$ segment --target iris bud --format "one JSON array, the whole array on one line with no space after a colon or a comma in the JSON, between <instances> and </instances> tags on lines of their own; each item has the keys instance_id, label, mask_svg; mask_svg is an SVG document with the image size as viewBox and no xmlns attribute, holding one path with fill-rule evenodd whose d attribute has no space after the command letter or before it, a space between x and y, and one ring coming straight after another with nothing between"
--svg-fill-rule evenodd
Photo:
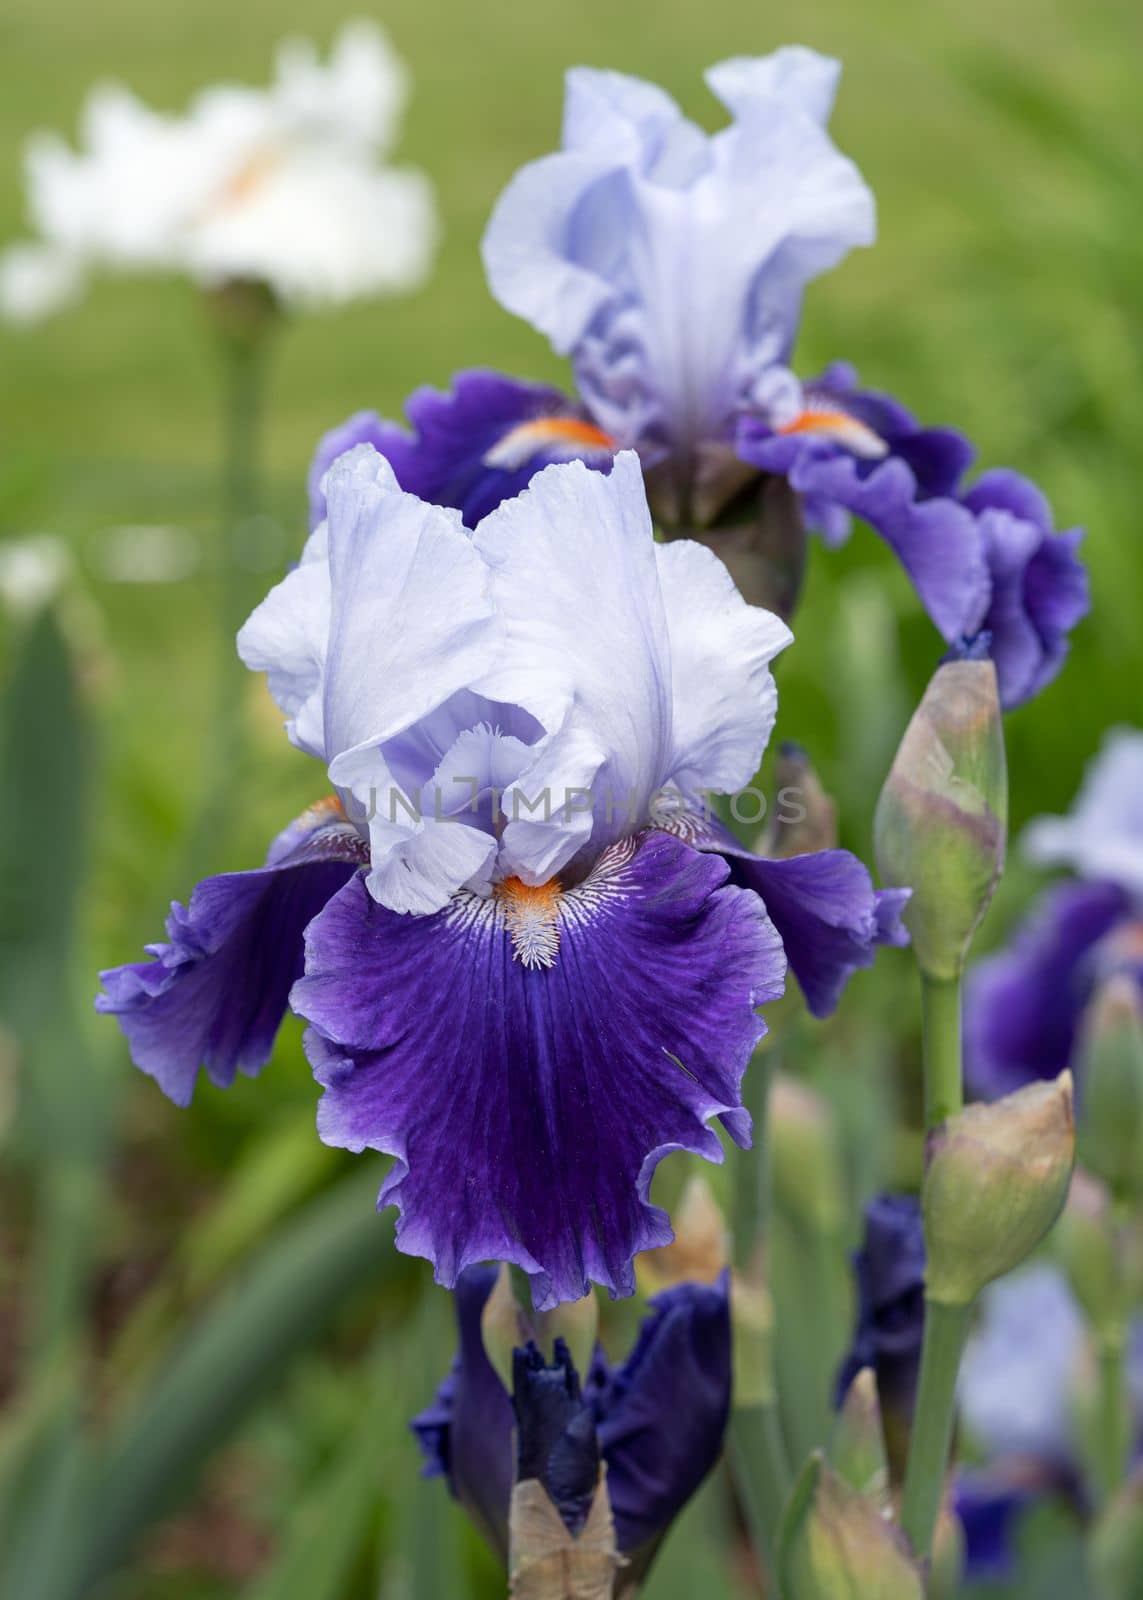
<instances>
[{"instance_id":1,"label":"iris bud","mask_svg":"<svg viewBox=\"0 0 1143 1600\"><path fill-rule=\"evenodd\" d=\"M515 1351L532 1341L549 1354L561 1339L569 1351L576 1370L582 1374L589 1371L597 1340L599 1323L598 1302L593 1292L579 1300L563 1303L550 1312L534 1313L527 1291L522 1299L517 1296L511 1271L506 1264L501 1263L495 1285L484 1306L481 1316L481 1336L488 1359L509 1393L513 1385Z\"/></svg>"},{"instance_id":2,"label":"iris bud","mask_svg":"<svg viewBox=\"0 0 1143 1600\"><path fill-rule=\"evenodd\" d=\"M639 1254L636 1263L641 1288L649 1295L687 1282L710 1284L717 1282L730 1260L730 1234L725 1216L707 1179L698 1173L688 1179L677 1206L673 1208L674 1239L672 1244Z\"/></svg>"},{"instance_id":3,"label":"iris bud","mask_svg":"<svg viewBox=\"0 0 1143 1600\"><path fill-rule=\"evenodd\" d=\"M1107 1184L1117 1197L1129 1198L1143 1189L1143 1004L1135 978L1119 972L1107 979L1098 991L1085 1016L1081 1046L1080 1156L1086 1166Z\"/></svg>"},{"instance_id":4,"label":"iris bud","mask_svg":"<svg viewBox=\"0 0 1143 1600\"><path fill-rule=\"evenodd\" d=\"M928 978L952 980L960 976L973 937L990 902L1003 867L1007 832L1007 776L1001 713L995 668L989 659L953 659L940 665L905 733L878 803L875 819L875 853L881 877L888 886L912 888L913 894L903 913L920 968Z\"/></svg>"},{"instance_id":5,"label":"iris bud","mask_svg":"<svg viewBox=\"0 0 1143 1600\"><path fill-rule=\"evenodd\" d=\"M509 1555L510 1591L516 1600L610 1600L616 1571L621 1564L593 1414L583 1399L579 1378L566 1346L557 1339L554 1362L548 1365L534 1344L514 1353L513 1409L516 1417L517 1473L509 1513Z\"/></svg>"},{"instance_id":6,"label":"iris bud","mask_svg":"<svg viewBox=\"0 0 1143 1600\"><path fill-rule=\"evenodd\" d=\"M839 843L838 806L823 786L805 751L794 742L786 741L780 748L774 770L774 790L776 798L769 824L757 846L758 854L772 858L784 859L797 855L835 848Z\"/></svg>"},{"instance_id":7,"label":"iris bud","mask_svg":"<svg viewBox=\"0 0 1143 1600\"><path fill-rule=\"evenodd\" d=\"M910 1556L903 1536L874 1505L849 1485L816 1452L798 1478L780 1535L778 1560L783 1600L924 1600L920 1570Z\"/></svg>"},{"instance_id":8,"label":"iris bud","mask_svg":"<svg viewBox=\"0 0 1143 1600\"><path fill-rule=\"evenodd\" d=\"M731 1287L731 1318L733 1333L733 1402L736 1410L773 1404L776 1399L773 1344L774 1334L774 1311L770 1292L760 1278L735 1275Z\"/></svg>"},{"instance_id":9,"label":"iris bud","mask_svg":"<svg viewBox=\"0 0 1143 1600\"><path fill-rule=\"evenodd\" d=\"M937 1128L929 1139L922 1203L928 1259L926 1279L927 1299L951 1306L969 1306L988 1283L1014 1269L1034 1250L1054 1223L1067 1196L1075 1152L1072 1081L1068 1071L1053 1082L1036 1082L997 1102L973 1104Z\"/></svg>"},{"instance_id":10,"label":"iris bud","mask_svg":"<svg viewBox=\"0 0 1143 1600\"><path fill-rule=\"evenodd\" d=\"M843 1223L844 1207L840 1154L832 1111L824 1097L807 1084L782 1074L775 1075L770 1091L768 1136L770 1140L774 1201L792 1221L817 1233L832 1233Z\"/></svg>"},{"instance_id":11,"label":"iris bud","mask_svg":"<svg viewBox=\"0 0 1143 1600\"><path fill-rule=\"evenodd\" d=\"M854 1488L867 1497L878 1498L887 1494L889 1476L877 1382L873 1368L865 1367L860 1370L848 1387L836 1424L830 1452L832 1463L838 1474Z\"/></svg>"},{"instance_id":12,"label":"iris bud","mask_svg":"<svg viewBox=\"0 0 1143 1600\"><path fill-rule=\"evenodd\" d=\"M1080 1168L1073 1175L1069 1196L1054 1237L1055 1252L1068 1277L1070 1287L1099 1339L1120 1340L1122 1336L1123 1304L1121 1246L1116 1229L1111 1197L1106 1185Z\"/></svg>"}]
</instances>

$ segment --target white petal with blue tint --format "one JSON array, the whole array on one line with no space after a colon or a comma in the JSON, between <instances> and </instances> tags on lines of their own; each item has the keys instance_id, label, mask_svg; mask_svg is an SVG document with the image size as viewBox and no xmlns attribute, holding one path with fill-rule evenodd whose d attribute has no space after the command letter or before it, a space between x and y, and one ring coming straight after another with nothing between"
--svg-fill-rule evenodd
<instances>
[{"instance_id":1,"label":"white petal with blue tint","mask_svg":"<svg viewBox=\"0 0 1143 1600\"><path fill-rule=\"evenodd\" d=\"M552 816L531 821L526 810L510 819L503 838L502 865L528 882L542 882L569 861L590 839L595 851L637 826L669 765L671 742L670 650L654 545L638 459L621 454L607 479L577 462L545 469L525 493L499 507L478 528L473 540L491 569L494 601L506 631L505 653L496 674L481 687L494 698L525 706L550 734L518 785L525 803L547 796ZM569 794L587 789L583 810L565 808Z\"/></svg>"},{"instance_id":2,"label":"white petal with blue tint","mask_svg":"<svg viewBox=\"0 0 1143 1600\"><path fill-rule=\"evenodd\" d=\"M484 259L492 290L506 307L530 321L575 361L580 391L598 423L622 444L637 446L646 459L670 452L680 481L666 502L671 514L685 514L689 496L702 500L704 486L692 484L711 441L727 441L736 412L765 368L790 352L805 284L875 235L873 198L853 164L838 153L824 129L836 84L837 65L808 51L794 49L759 61L733 60L711 70L708 81L732 110L732 125L709 137L683 117L668 96L637 80L579 69L569 76L564 151L523 168L500 198L484 240Z\"/></svg>"},{"instance_id":3,"label":"white petal with blue tint","mask_svg":"<svg viewBox=\"0 0 1143 1600\"><path fill-rule=\"evenodd\" d=\"M324 759L325 747L322 708L325 662L329 636L330 596L327 525L323 523L309 536L299 563L268 595L240 630L237 642L239 656L250 670L267 672L270 693L287 718L286 726L291 741L309 753Z\"/></svg>"},{"instance_id":4,"label":"white petal with blue tint","mask_svg":"<svg viewBox=\"0 0 1143 1600\"><path fill-rule=\"evenodd\" d=\"M1143 732L1120 727L1110 732L1098 757L1091 763L1071 814L1066 817L1040 817L1027 828L1022 843L1028 858L1044 865L1067 865L1084 878L1108 880L1143 899Z\"/></svg>"},{"instance_id":5,"label":"white petal with blue tint","mask_svg":"<svg viewBox=\"0 0 1143 1600\"><path fill-rule=\"evenodd\" d=\"M726 794L747 786L756 773L777 717L777 691L769 665L794 637L780 617L744 602L723 563L705 546L688 540L655 546L670 638L673 697L673 745L669 777L688 796L702 789Z\"/></svg>"}]
</instances>

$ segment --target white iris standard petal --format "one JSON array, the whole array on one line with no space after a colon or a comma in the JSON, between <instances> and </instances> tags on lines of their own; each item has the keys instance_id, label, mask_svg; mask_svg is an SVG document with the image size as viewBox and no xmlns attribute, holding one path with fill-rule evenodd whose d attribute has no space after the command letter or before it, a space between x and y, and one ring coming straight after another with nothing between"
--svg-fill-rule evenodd
<instances>
[{"instance_id":1,"label":"white iris standard petal","mask_svg":"<svg viewBox=\"0 0 1143 1600\"><path fill-rule=\"evenodd\" d=\"M732 124L710 137L684 118L668 95L637 80L580 69L569 75L563 151L524 168L511 182L495 210L484 239L484 259L492 291L508 309L529 320L574 360L580 392L597 422L622 444L637 447L647 462L667 453L679 461L682 481L666 499L672 515L684 513L689 495L703 500L685 476L719 470L710 460L710 441L728 441L737 411L766 367L787 357L793 341L805 284L874 236L874 200L855 166L837 151L825 130L839 71L837 64L808 50L787 50L759 60L734 59L712 69L707 80L732 113Z\"/></svg>"},{"instance_id":2,"label":"white iris standard petal","mask_svg":"<svg viewBox=\"0 0 1143 1600\"><path fill-rule=\"evenodd\" d=\"M369 892L390 910L417 915L439 911L460 888L486 893L509 879L524 887L581 882L608 847L657 823L659 804L678 794L725 793L750 781L774 721L775 693L768 663L791 637L783 622L743 602L721 562L701 545L655 543L638 456L621 452L607 476L574 461L549 467L468 533L457 512L431 505L401 490L387 461L364 444L340 456L327 475L328 518L306 546L302 563L267 598L242 630L239 647L247 664L266 672L295 742L323 756L351 817L370 840Z\"/></svg>"},{"instance_id":3,"label":"white iris standard petal","mask_svg":"<svg viewBox=\"0 0 1143 1600\"><path fill-rule=\"evenodd\" d=\"M270 692L287 719L286 726L291 742L318 758L326 759L322 704L330 615L330 585L328 551L328 523L322 522L309 537L299 563L267 596L240 630L237 643L240 657L250 670L266 672Z\"/></svg>"},{"instance_id":4,"label":"white iris standard petal","mask_svg":"<svg viewBox=\"0 0 1143 1600\"><path fill-rule=\"evenodd\" d=\"M1143 731L1119 727L1107 734L1102 750L1089 767L1072 812L1068 817L1041 817L1030 823L1023 837L1023 850L1029 859L1043 865L1066 865L1083 877L1110 881L1143 900Z\"/></svg>"},{"instance_id":5,"label":"white iris standard petal","mask_svg":"<svg viewBox=\"0 0 1143 1600\"><path fill-rule=\"evenodd\" d=\"M744 602L724 564L708 547L689 541L675 541L655 546L670 638L673 697L673 739L669 778L686 796L704 789L726 795L747 786L755 775L777 718L777 691L769 664L794 638L779 616Z\"/></svg>"},{"instance_id":6,"label":"white iris standard petal","mask_svg":"<svg viewBox=\"0 0 1143 1600\"><path fill-rule=\"evenodd\" d=\"M671 745L670 645L656 565L653 535L637 457L625 452L606 478L577 462L548 467L519 497L504 503L478 526L473 540L492 572L494 602L505 626L505 653L485 692L530 710L549 733L514 794L502 847L505 868L530 883L542 883L588 845L596 852L645 821L650 800L664 776Z\"/></svg>"}]
</instances>

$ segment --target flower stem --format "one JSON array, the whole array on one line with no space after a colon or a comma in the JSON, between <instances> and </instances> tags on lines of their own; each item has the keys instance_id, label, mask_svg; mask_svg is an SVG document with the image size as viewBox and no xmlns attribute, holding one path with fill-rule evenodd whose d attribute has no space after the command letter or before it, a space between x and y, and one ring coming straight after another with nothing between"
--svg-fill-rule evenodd
<instances>
[{"instance_id":1,"label":"flower stem","mask_svg":"<svg viewBox=\"0 0 1143 1600\"><path fill-rule=\"evenodd\" d=\"M953 1433L957 1376L972 1314L972 1305L951 1305L927 1299L921 1367L906 1476L901 1522L920 1561L929 1558L940 1507Z\"/></svg>"},{"instance_id":2,"label":"flower stem","mask_svg":"<svg viewBox=\"0 0 1143 1600\"><path fill-rule=\"evenodd\" d=\"M230 815L241 750L242 693L235 637L251 606L245 566L241 558L241 538L258 510L260 441L268 339L263 331L259 337L220 339L223 386L223 426L220 533L214 566L218 656L216 664L216 697L206 761L206 780L201 811L189 838L180 879L187 889L217 862Z\"/></svg>"},{"instance_id":3,"label":"flower stem","mask_svg":"<svg viewBox=\"0 0 1143 1600\"><path fill-rule=\"evenodd\" d=\"M1124 1341L1121 1337L1100 1339L1098 1354L1098 1388L1094 1463L1099 1499L1105 1505L1115 1494L1125 1478L1130 1452L1130 1430Z\"/></svg>"},{"instance_id":4,"label":"flower stem","mask_svg":"<svg viewBox=\"0 0 1143 1600\"><path fill-rule=\"evenodd\" d=\"M773 1386L771 1338L764 1353L759 1350L757 1364L768 1370L744 1374L747 1383L761 1385L759 1403L740 1405L733 1413L731 1432L731 1462L756 1556L767 1572L773 1575L776 1543L783 1512L793 1483L776 1396ZM738 1278L748 1294L750 1284L764 1284L769 1202L767 1115L772 1069L769 1055L764 1051L753 1059L744 1082L743 1100L753 1120L753 1145L740 1160L736 1198L735 1235L738 1246ZM749 1342L735 1340L740 1360L747 1354Z\"/></svg>"},{"instance_id":5,"label":"flower stem","mask_svg":"<svg viewBox=\"0 0 1143 1600\"><path fill-rule=\"evenodd\" d=\"M961 1031L961 979L938 979L922 973L923 1046L925 1119L927 1128L931 1129L963 1110L963 1085Z\"/></svg>"},{"instance_id":6,"label":"flower stem","mask_svg":"<svg viewBox=\"0 0 1143 1600\"><path fill-rule=\"evenodd\" d=\"M771 1576L776 1572L775 1555L779 1529L793 1483L776 1400L738 1410L734 1414L731 1433L731 1460L755 1554Z\"/></svg>"}]
</instances>

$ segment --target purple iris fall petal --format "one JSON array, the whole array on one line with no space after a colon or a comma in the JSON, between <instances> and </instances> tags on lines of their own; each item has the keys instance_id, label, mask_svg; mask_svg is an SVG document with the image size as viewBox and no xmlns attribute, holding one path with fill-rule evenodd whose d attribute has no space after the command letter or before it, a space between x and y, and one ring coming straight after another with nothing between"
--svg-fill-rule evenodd
<instances>
[{"instance_id":1,"label":"purple iris fall petal","mask_svg":"<svg viewBox=\"0 0 1143 1600\"><path fill-rule=\"evenodd\" d=\"M863 1368L873 1369L891 1458L903 1456L913 1415L924 1328L925 1248L920 1204L913 1195L881 1194L866 1207L863 1241L853 1260L858 1296L857 1320L851 1345L837 1377L836 1401L840 1407L852 1382Z\"/></svg>"},{"instance_id":2,"label":"purple iris fall petal","mask_svg":"<svg viewBox=\"0 0 1143 1600\"><path fill-rule=\"evenodd\" d=\"M477 369L456 374L450 392L423 387L410 396L406 409L412 432L363 411L320 440L309 474L312 527L325 516L324 476L335 459L356 444L370 444L389 461L400 487L424 501L460 510L466 525L472 528L503 501L520 493L540 469L554 462L581 459L598 470L609 470L615 450L610 440L587 420L583 410L554 387L515 380L495 372Z\"/></svg>"},{"instance_id":3,"label":"purple iris fall petal","mask_svg":"<svg viewBox=\"0 0 1143 1600\"><path fill-rule=\"evenodd\" d=\"M758 894L781 938L789 964L813 1016L826 1017L835 1009L853 972L872 965L879 945L905 946L909 938L900 918L910 890L875 890L868 869L853 855L844 849L830 849L779 859L759 856L741 844L728 829L714 817L699 825L688 826L687 835L699 849L718 851L731 866L731 882Z\"/></svg>"},{"instance_id":4,"label":"purple iris fall petal","mask_svg":"<svg viewBox=\"0 0 1143 1600\"><path fill-rule=\"evenodd\" d=\"M326 808L316 808L277 837L262 869L224 874L204 880L195 889L187 907L175 901L167 925L168 942L147 946L151 960L110 969L100 974L104 992L95 999L96 1010L117 1016L136 1065L151 1076L177 1105L189 1105L200 1065L215 1084L228 1087L238 1070L255 1075L269 1059L291 988L303 968L303 929L360 867L363 846L355 831Z\"/></svg>"},{"instance_id":5,"label":"purple iris fall petal","mask_svg":"<svg viewBox=\"0 0 1143 1600\"><path fill-rule=\"evenodd\" d=\"M1068 651L1068 635L1091 607L1087 574L1077 555L1082 530L1054 533L1050 509L1042 492L1018 474L1007 470L987 471L968 489L962 480L974 457L970 445L955 430L923 427L892 397L859 388L853 369L837 364L803 387L785 369L775 368L760 389L756 407L739 418L736 445L740 457L761 471L784 475L801 499L804 517L833 546L844 540L849 513L857 514L886 540L909 575L924 606L947 641L989 630L1005 708L1025 703L1056 676Z\"/></svg>"},{"instance_id":6,"label":"purple iris fall petal","mask_svg":"<svg viewBox=\"0 0 1143 1600\"><path fill-rule=\"evenodd\" d=\"M988 1099L1000 1097L1031 1081L1054 1078L1070 1064L1080 1017L1091 995L1097 971L1093 957L1097 944L1129 915L1130 898L1113 884L1063 882L1045 891L1009 947L986 959L970 971L964 995L966 1078L974 1093Z\"/></svg>"},{"instance_id":7,"label":"purple iris fall petal","mask_svg":"<svg viewBox=\"0 0 1143 1600\"><path fill-rule=\"evenodd\" d=\"M749 1117L741 1107L740 1082L751 1052L766 1028L753 1008L783 991L785 964L781 944L757 897L726 885L727 866L660 832L615 846L576 889L457 895L441 914L404 918L372 901L360 879L347 885L308 930L306 974L293 989L292 1005L310 1024L306 1046L324 1093L318 1127L327 1143L398 1157L378 1201L400 1207L399 1247L432 1260L438 1281L452 1285L466 1266L487 1259L508 1260L528 1272L539 1309L582 1296L593 1279L621 1295L634 1291L632 1256L672 1238L667 1216L647 1198L661 1156L683 1148L720 1161L722 1148L708 1121L719 1115L737 1142L749 1141ZM519 950L538 952L535 965L520 959Z\"/></svg>"},{"instance_id":8,"label":"purple iris fall petal","mask_svg":"<svg viewBox=\"0 0 1143 1600\"><path fill-rule=\"evenodd\" d=\"M953 1493L954 1508L963 1528L965 1543L965 1578L970 1581L1005 1578L1011 1574L1015 1561L1015 1535L1021 1515L1037 1497L1027 1486L1010 1484L1001 1476L986 1472L960 1474L955 1481Z\"/></svg>"},{"instance_id":9,"label":"purple iris fall petal","mask_svg":"<svg viewBox=\"0 0 1143 1600\"><path fill-rule=\"evenodd\" d=\"M630 1563L628 1576L644 1573L660 1540L718 1460L728 1419L732 1385L731 1332L728 1282L725 1275L716 1285L681 1284L654 1299L627 1361L614 1367L598 1349L583 1389L582 1414L592 1425L605 1463L618 1547ZM480 1316L496 1281L494 1268L468 1268L458 1281L456 1299L459 1345L457 1357L435 1400L411 1425L426 1456L426 1475L446 1477L452 1490L502 1559L507 1555L509 1503L513 1478L513 1410L507 1392L484 1352Z\"/></svg>"},{"instance_id":10,"label":"purple iris fall petal","mask_svg":"<svg viewBox=\"0 0 1143 1600\"><path fill-rule=\"evenodd\" d=\"M1070 631L1086 616L1091 606L1088 574L1077 554L1084 533L1079 529L1055 533L1048 503L1037 487L1013 471L999 470L983 474L963 497L963 505L974 514L983 533L993 590L983 625L991 634L1003 705L1010 709L1032 698L1057 675L1067 655Z\"/></svg>"},{"instance_id":11,"label":"purple iris fall petal","mask_svg":"<svg viewBox=\"0 0 1143 1600\"><path fill-rule=\"evenodd\" d=\"M939 631L948 640L979 631L988 605L990 586L982 535L973 517L949 494L972 459L971 447L953 430L922 428L898 403L885 396L851 386L840 389L807 384L802 400L806 417L823 419L805 432L777 431L768 418L748 415L739 422L736 447L742 459L762 470L785 475L802 500L812 525L824 527L828 542L837 544L844 527L835 514L838 508L867 522L892 547ZM858 424L859 436L850 441L849 423ZM869 433L866 455L861 453L864 432Z\"/></svg>"}]
</instances>

